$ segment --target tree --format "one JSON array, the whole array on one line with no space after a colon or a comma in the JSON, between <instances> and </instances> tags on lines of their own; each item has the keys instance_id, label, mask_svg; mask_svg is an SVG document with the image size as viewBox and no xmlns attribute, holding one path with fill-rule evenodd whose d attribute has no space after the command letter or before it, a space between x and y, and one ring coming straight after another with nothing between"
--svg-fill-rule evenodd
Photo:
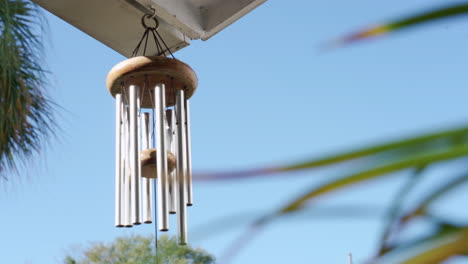
<instances>
[{"instance_id":1,"label":"tree","mask_svg":"<svg viewBox=\"0 0 468 264\"><path fill-rule=\"evenodd\" d=\"M101 242L90 247L79 253L77 257L67 255L64 260L64 264L100 264L104 263L113 264L187 264L213 264L216 259L205 251L200 249L194 249L188 246L179 246L175 237L162 236L158 241L158 251L156 256L154 244L154 236L147 236L133 235L126 237L121 237L110 243L106 244Z\"/></svg>"},{"instance_id":2,"label":"tree","mask_svg":"<svg viewBox=\"0 0 468 264\"><path fill-rule=\"evenodd\" d=\"M6 178L5 170L16 170L19 165L25 165L33 153L39 153L43 146L45 140L54 134L55 125L52 111L54 105L47 96L45 88L46 73L43 67L42 59L43 49L41 39L37 33L43 30L40 26L43 22L39 11L35 5L27 1L21 0L0 0L0 138L0 175Z\"/></svg>"}]
</instances>

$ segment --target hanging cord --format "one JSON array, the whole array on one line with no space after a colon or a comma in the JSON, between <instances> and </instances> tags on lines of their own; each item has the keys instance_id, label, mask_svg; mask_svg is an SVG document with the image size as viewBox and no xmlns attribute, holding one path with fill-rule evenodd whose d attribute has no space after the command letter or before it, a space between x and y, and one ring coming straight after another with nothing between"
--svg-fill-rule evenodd
<instances>
[{"instance_id":1,"label":"hanging cord","mask_svg":"<svg viewBox=\"0 0 468 264\"><path fill-rule=\"evenodd\" d=\"M147 14L143 15L141 19L141 23L145 30L141 38L130 56L133 57L138 56L139 50L140 52L141 45L144 41L142 56L146 56L148 41L151 32L156 50L156 56L163 56L167 57L168 53L174 60L175 57L166 43L158 31L160 24L159 20L156 17L156 9L152 8L154 14ZM146 21L150 19L154 21L154 26L149 26Z\"/></svg>"}]
</instances>

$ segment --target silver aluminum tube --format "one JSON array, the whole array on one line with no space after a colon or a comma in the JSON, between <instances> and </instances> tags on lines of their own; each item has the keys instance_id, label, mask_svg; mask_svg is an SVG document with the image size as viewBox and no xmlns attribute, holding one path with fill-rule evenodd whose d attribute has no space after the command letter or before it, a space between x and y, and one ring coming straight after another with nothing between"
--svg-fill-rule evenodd
<instances>
[{"instance_id":1,"label":"silver aluminum tube","mask_svg":"<svg viewBox=\"0 0 468 264\"><path fill-rule=\"evenodd\" d=\"M175 112L172 108L166 111L166 115L168 123L168 132L167 130L168 138L168 143L167 150L174 154L176 151L175 143L176 137L176 123ZM169 212L171 214L176 214L177 202L177 186L176 169L169 174L169 189L170 187Z\"/></svg>"},{"instance_id":2,"label":"silver aluminum tube","mask_svg":"<svg viewBox=\"0 0 468 264\"><path fill-rule=\"evenodd\" d=\"M143 200L143 223L152 223L152 198L151 179L142 176ZM142 128L142 150L150 149L150 145L149 141L150 139L149 120L149 113L143 113L141 120Z\"/></svg>"},{"instance_id":3,"label":"silver aluminum tube","mask_svg":"<svg viewBox=\"0 0 468 264\"><path fill-rule=\"evenodd\" d=\"M187 245L187 227L186 194L185 169L186 142L185 131L184 127L185 119L185 112L184 107L185 99L184 90L177 90L176 108L177 114L177 160L178 194L178 206L177 210L178 214L178 229L179 245Z\"/></svg>"},{"instance_id":4,"label":"silver aluminum tube","mask_svg":"<svg viewBox=\"0 0 468 264\"><path fill-rule=\"evenodd\" d=\"M129 117L128 108L124 105L122 106L123 120L123 136L122 140L123 150L122 161L123 165L122 170L122 174L124 178L123 186L124 204L124 220L124 227L132 227L131 216L131 184L130 173L129 150Z\"/></svg>"},{"instance_id":5,"label":"silver aluminum tube","mask_svg":"<svg viewBox=\"0 0 468 264\"><path fill-rule=\"evenodd\" d=\"M137 170L138 168L137 176L138 182L137 180L138 197L140 200L138 204L138 209L140 213L138 215L140 219L140 224L142 221L141 213L142 209L142 199L141 195L142 191L141 182L141 148L141 97L140 99L141 94L139 90L138 92L137 105L137 126L138 130L137 131L137 155L138 159L137 164Z\"/></svg>"},{"instance_id":6,"label":"silver aluminum tube","mask_svg":"<svg viewBox=\"0 0 468 264\"><path fill-rule=\"evenodd\" d=\"M166 142L165 99L165 88L164 84L157 84L154 89L155 99L156 137L157 150L156 161L156 170L158 185L157 183L158 206L157 219L159 231L169 231L169 213L168 202L169 198L168 191L168 174L167 161Z\"/></svg>"},{"instance_id":7,"label":"silver aluminum tube","mask_svg":"<svg viewBox=\"0 0 468 264\"><path fill-rule=\"evenodd\" d=\"M149 208L151 208L151 220L153 220L154 210L154 194L153 194L155 189L154 186L155 181L156 183L156 179L149 178L148 180L147 178L147 190L149 190ZM151 130L150 127L154 128L153 121L154 123L154 118L150 119L151 115L149 115L148 118L148 125L149 123L148 130L148 148L153 148L154 143L153 142L154 139L152 135L153 135Z\"/></svg>"},{"instance_id":8,"label":"silver aluminum tube","mask_svg":"<svg viewBox=\"0 0 468 264\"><path fill-rule=\"evenodd\" d=\"M192 180L192 168L191 151L191 147L190 114L190 106L189 101L187 98L185 101L185 122L186 144L186 169L187 191L187 205L192 207L193 203Z\"/></svg>"},{"instance_id":9,"label":"silver aluminum tube","mask_svg":"<svg viewBox=\"0 0 468 264\"><path fill-rule=\"evenodd\" d=\"M140 168L139 160L140 152L138 148L139 136L138 118L140 93L139 94L140 88L135 85L129 85L129 92L130 130L130 152L131 186L132 206L131 204L132 218L132 222L135 226L141 224L140 215L140 189L139 187L140 183L139 166Z\"/></svg>"},{"instance_id":10,"label":"silver aluminum tube","mask_svg":"<svg viewBox=\"0 0 468 264\"><path fill-rule=\"evenodd\" d=\"M115 139L116 145L115 168L115 227L123 227L122 212L122 205L123 207L122 198L122 172L121 174L122 161L121 157L122 153L121 143L122 139L122 114L121 110L122 100L122 94L116 94L116 107L115 105L116 113L116 134Z\"/></svg>"}]
</instances>

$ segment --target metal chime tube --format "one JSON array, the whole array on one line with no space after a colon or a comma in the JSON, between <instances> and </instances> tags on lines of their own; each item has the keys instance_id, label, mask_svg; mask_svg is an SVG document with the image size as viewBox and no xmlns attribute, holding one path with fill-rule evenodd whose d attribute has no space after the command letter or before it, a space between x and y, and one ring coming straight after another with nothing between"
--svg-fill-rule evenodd
<instances>
[{"instance_id":1,"label":"metal chime tube","mask_svg":"<svg viewBox=\"0 0 468 264\"><path fill-rule=\"evenodd\" d=\"M143 223L152 223L152 195L151 180L150 178L142 177L143 197ZM143 113L141 122L142 126L142 150L150 149L150 142L149 117L149 113Z\"/></svg>"},{"instance_id":2,"label":"metal chime tube","mask_svg":"<svg viewBox=\"0 0 468 264\"><path fill-rule=\"evenodd\" d=\"M175 112L172 108L166 111L168 123L168 145L167 149L172 153L176 153L176 148L175 144L176 136L176 121ZM169 214L175 214L177 210L177 171L175 170L169 174L170 199L169 197Z\"/></svg>"},{"instance_id":3,"label":"metal chime tube","mask_svg":"<svg viewBox=\"0 0 468 264\"><path fill-rule=\"evenodd\" d=\"M192 175L191 154L191 145L190 124L190 106L189 101L187 98L185 101L185 122L186 144L186 169L187 191L187 205L192 207L193 203L192 182Z\"/></svg>"},{"instance_id":4,"label":"metal chime tube","mask_svg":"<svg viewBox=\"0 0 468 264\"><path fill-rule=\"evenodd\" d=\"M186 204L186 184L185 177L186 167L185 169L186 161L186 138L184 126L185 122L185 112L184 108L185 102L185 95L183 90L177 90L176 106L177 116L177 170L178 192L178 206L177 210L178 214L178 227L179 245L187 245L187 227Z\"/></svg>"},{"instance_id":5,"label":"metal chime tube","mask_svg":"<svg viewBox=\"0 0 468 264\"><path fill-rule=\"evenodd\" d=\"M133 224L136 225L141 224L140 217L140 183L139 166L140 168L139 160L140 152L138 148L139 135L138 118L139 109L140 89L137 85L130 85L129 90L130 132L130 152L131 182L131 186L132 206L131 204L132 217L131 219Z\"/></svg>"},{"instance_id":6,"label":"metal chime tube","mask_svg":"<svg viewBox=\"0 0 468 264\"><path fill-rule=\"evenodd\" d=\"M126 107L124 103L122 106L123 122L123 134L122 143L123 149L122 147L123 152L122 159L123 168L122 172L124 181L123 182L123 192L124 200L123 213L124 227L132 227L131 214L131 177L130 172L129 149L129 115L127 105Z\"/></svg>"},{"instance_id":7,"label":"metal chime tube","mask_svg":"<svg viewBox=\"0 0 468 264\"><path fill-rule=\"evenodd\" d=\"M137 99L137 129L138 127L137 136L137 158L138 156L137 164L138 174L137 172L139 182L137 184L140 202L140 209L139 207L140 212L142 211L143 201L141 200L142 198L142 182L141 178L142 178L141 156L142 144L141 135L140 133L142 132L141 127L141 99L139 96ZM139 220L142 222L145 220ZM141 218L141 212L139 215L140 215ZM140 91L139 94L140 96Z\"/></svg>"},{"instance_id":8,"label":"metal chime tube","mask_svg":"<svg viewBox=\"0 0 468 264\"><path fill-rule=\"evenodd\" d=\"M169 231L169 226L168 189L168 174L167 161L166 142L165 99L165 88L164 84L159 84L155 86L155 105L156 107L155 112L156 124L157 130L156 130L157 158L156 164L158 185L157 183L158 207L158 226L160 231Z\"/></svg>"},{"instance_id":9,"label":"metal chime tube","mask_svg":"<svg viewBox=\"0 0 468 264\"><path fill-rule=\"evenodd\" d=\"M116 139L115 137L116 143L115 170L115 227L123 227L122 213L122 209L121 211L123 205L122 200L122 170L121 172L122 162L121 157L122 151L121 147L122 133L122 114L121 110L122 100L122 94L117 94L115 98L116 100Z\"/></svg>"}]
</instances>

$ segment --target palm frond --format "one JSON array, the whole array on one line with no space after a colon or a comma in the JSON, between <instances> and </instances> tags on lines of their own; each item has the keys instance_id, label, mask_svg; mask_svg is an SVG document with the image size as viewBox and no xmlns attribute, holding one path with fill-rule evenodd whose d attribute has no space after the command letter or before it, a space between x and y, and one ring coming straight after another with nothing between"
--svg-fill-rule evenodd
<instances>
[{"instance_id":1,"label":"palm frond","mask_svg":"<svg viewBox=\"0 0 468 264\"><path fill-rule=\"evenodd\" d=\"M331 43L330 47L334 47L348 44L378 36L392 32L398 31L419 25L439 20L468 14L468 3L463 3L457 4L434 9L413 15L404 17L390 22L381 24L367 28L346 36Z\"/></svg>"},{"instance_id":2,"label":"palm frond","mask_svg":"<svg viewBox=\"0 0 468 264\"><path fill-rule=\"evenodd\" d=\"M41 14L36 6L30 2L21 0L0 0L0 175L6 178L6 173L16 171L20 165L26 165L32 155L41 151L47 139L54 135L54 130L56 126L53 116L54 103L48 97L46 91L46 72L43 67L43 45L40 37Z\"/></svg>"},{"instance_id":3,"label":"palm frond","mask_svg":"<svg viewBox=\"0 0 468 264\"><path fill-rule=\"evenodd\" d=\"M468 228L465 226L458 226L450 224L442 224L432 233L408 242L403 242L393 246L391 250L384 255L374 260L377 263L397 263L414 264L437 263L441 263L455 256L465 254L468 249L467 243L468 241Z\"/></svg>"},{"instance_id":4,"label":"palm frond","mask_svg":"<svg viewBox=\"0 0 468 264\"><path fill-rule=\"evenodd\" d=\"M438 151L444 148L451 147L455 144L460 144L464 142L468 135L468 127L464 126L462 127L428 133L414 137L409 137L361 148L354 150L337 153L320 158L306 159L296 163L283 166L257 168L249 170L230 171L207 173L199 173L194 176L196 180L205 180L209 181L218 180L241 179L262 176L267 176L281 173L311 169L335 165L347 162L365 159L370 163L374 164L381 160L387 161L393 159L398 159L420 153L430 152L436 150Z\"/></svg>"}]
</instances>

